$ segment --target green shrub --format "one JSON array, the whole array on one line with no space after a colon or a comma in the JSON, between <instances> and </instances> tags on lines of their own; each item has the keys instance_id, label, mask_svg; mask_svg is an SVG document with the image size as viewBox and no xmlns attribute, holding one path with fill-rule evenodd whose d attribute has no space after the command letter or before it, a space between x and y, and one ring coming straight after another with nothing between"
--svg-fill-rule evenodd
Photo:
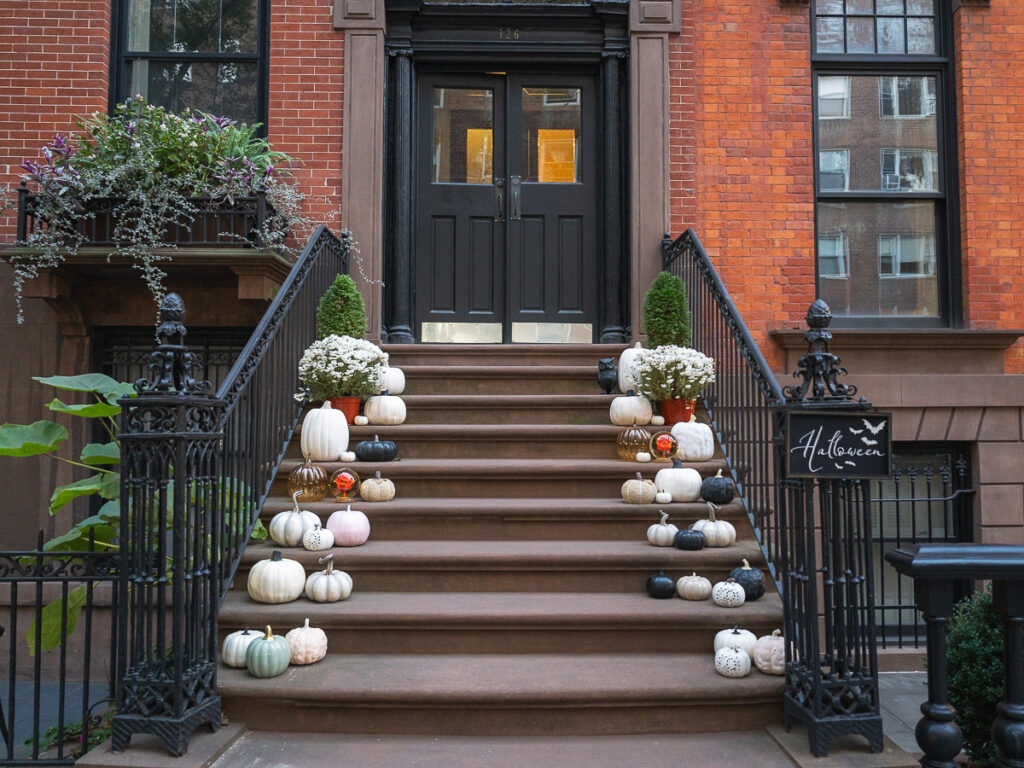
<instances>
[{"instance_id":1,"label":"green shrub","mask_svg":"<svg viewBox=\"0 0 1024 768\"><path fill-rule=\"evenodd\" d=\"M963 751L981 768L995 765L999 753L991 737L991 727L996 714L996 705L1004 696L1004 665L1003 624L993 605L993 597L989 590L966 598L958 604L949 622L947 646L949 697L958 714L956 720L963 732L964 742Z\"/></svg>"},{"instance_id":2,"label":"green shrub","mask_svg":"<svg viewBox=\"0 0 1024 768\"><path fill-rule=\"evenodd\" d=\"M674 345L686 348L690 343L691 333L690 326L691 318L684 284L681 279L662 271L654 280L644 299L643 306L643 320L648 346Z\"/></svg>"},{"instance_id":3,"label":"green shrub","mask_svg":"<svg viewBox=\"0 0 1024 768\"><path fill-rule=\"evenodd\" d=\"M365 338L367 324L364 302L351 277L340 273L333 284L321 298L317 312L318 339L323 339L330 335L345 335L355 338Z\"/></svg>"}]
</instances>

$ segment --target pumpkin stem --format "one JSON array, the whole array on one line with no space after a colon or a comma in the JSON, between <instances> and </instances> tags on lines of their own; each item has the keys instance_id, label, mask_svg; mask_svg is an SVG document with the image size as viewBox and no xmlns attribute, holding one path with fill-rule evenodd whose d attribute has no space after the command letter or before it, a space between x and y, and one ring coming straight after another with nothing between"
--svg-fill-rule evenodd
<instances>
[{"instance_id":1,"label":"pumpkin stem","mask_svg":"<svg viewBox=\"0 0 1024 768\"><path fill-rule=\"evenodd\" d=\"M742 566L741 570L751 570L751 566L749 564L748 560L744 558L743 560L742 558Z\"/></svg>"},{"instance_id":2,"label":"pumpkin stem","mask_svg":"<svg viewBox=\"0 0 1024 768\"><path fill-rule=\"evenodd\" d=\"M720 467L717 472L715 476L717 478L721 478L723 477L722 473L722 469Z\"/></svg>"},{"instance_id":3,"label":"pumpkin stem","mask_svg":"<svg viewBox=\"0 0 1024 768\"><path fill-rule=\"evenodd\" d=\"M319 564L323 564L326 562L327 565L325 573L329 576L333 571L333 559L334 555L332 553L318 559Z\"/></svg>"},{"instance_id":4,"label":"pumpkin stem","mask_svg":"<svg viewBox=\"0 0 1024 768\"><path fill-rule=\"evenodd\" d=\"M781 630L777 629L774 629L772 633L772 637L780 637L781 635Z\"/></svg>"},{"instance_id":5,"label":"pumpkin stem","mask_svg":"<svg viewBox=\"0 0 1024 768\"><path fill-rule=\"evenodd\" d=\"M669 515L661 510L658 511L661 515L660 524L664 526L667 522L668 516Z\"/></svg>"},{"instance_id":6,"label":"pumpkin stem","mask_svg":"<svg viewBox=\"0 0 1024 768\"><path fill-rule=\"evenodd\" d=\"M300 513L298 502L298 497L304 492L300 490L293 493L292 497L294 509L294 513Z\"/></svg>"},{"instance_id":7,"label":"pumpkin stem","mask_svg":"<svg viewBox=\"0 0 1024 768\"><path fill-rule=\"evenodd\" d=\"M379 442L379 437L376 433L374 436L374 442Z\"/></svg>"},{"instance_id":8,"label":"pumpkin stem","mask_svg":"<svg viewBox=\"0 0 1024 768\"><path fill-rule=\"evenodd\" d=\"M272 552L271 559L272 561L277 562L282 560L282 556L281 551L275 550Z\"/></svg>"},{"instance_id":9,"label":"pumpkin stem","mask_svg":"<svg viewBox=\"0 0 1024 768\"><path fill-rule=\"evenodd\" d=\"M679 459L673 459L672 464L674 469L678 469L683 467L683 462Z\"/></svg>"},{"instance_id":10,"label":"pumpkin stem","mask_svg":"<svg viewBox=\"0 0 1024 768\"><path fill-rule=\"evenodd\" d=\"M375 474L375 478L379 480L382 479L381 473L380 471L376 471Z\"/></svg>"},{"instance_id":11,"label":"pumpkin stem","mask_svg":"<svg viewBox=\"0 0 1024 768\"><path fill-rule=\"evenodd\" d=\"M732 634L739 634L738 625L738 624L733 626Z\"/></svg>"},{"instance_id":12,"label":"pumpkin stem","mask_svg":"<svg viewBox=\"0 0 1024 768\"><path fill-rule=\"evenodd\" d=\"M308 629L309 627L309 618L307 617L304 622L304 628Z\"/></svg>"},{"instance_id":13,"label":"pumpkin stem","mask_svg":"<svg viewBox=\"0 0 1024 768\"><path fill-rule=\"evenodd\" d=\"M636 479L641 481L643 480L642 475L640 472L637 472L636 475Z\"/></svg>"},{"instance_id":14,"label":"pumpkin stem","mask_svg":"<svg viewBox=\"0 0 1024 768\"><path fill-rule=\"evenodd\" d=\"M705 501L708 509L709 519L712 522L717 522L715 513L716 509L720 509L716 505L709 501Z\"/></svg>"},{"instance_id":15,"label":"pumpkin stem","mask_svg":"<svg viewBox=\"0 0 1024 768\"><path fill-rule=\"evenodd\" d=\"M272 640L274 636L273 635L270 625L266 625L266 635L264 639L267 640Z\"/></svg>"}]
</instances>

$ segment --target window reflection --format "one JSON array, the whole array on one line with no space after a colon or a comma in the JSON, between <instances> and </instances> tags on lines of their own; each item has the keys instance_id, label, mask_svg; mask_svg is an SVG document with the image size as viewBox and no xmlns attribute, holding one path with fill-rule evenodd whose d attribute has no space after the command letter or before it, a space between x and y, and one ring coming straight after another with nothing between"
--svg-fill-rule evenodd
<instances>
[{"instance_id":1,"label":"window reflection","mask_svg":"<svg viewBox=\"0 0 1024 768\"><path fill-rule=\"evenodd\" d=\"M523 181L546 183L573 183L579 181L578 160L581 121L580 102L581 92L579 88L556 88L528 87L522 89L522 145Z\"/></svg>"},{"instance_id":2,"label":"window reflection","mask_svg":"<svg viewBox=\"0 0 1024 768\"><path fill-rule=\"evenodd\" d=\"M436 183L456 183L491 184L493 176L493 91L489 89L475 89L445 87L433 89L433 165L432 180Z\"/></svg>"}]
</instances>

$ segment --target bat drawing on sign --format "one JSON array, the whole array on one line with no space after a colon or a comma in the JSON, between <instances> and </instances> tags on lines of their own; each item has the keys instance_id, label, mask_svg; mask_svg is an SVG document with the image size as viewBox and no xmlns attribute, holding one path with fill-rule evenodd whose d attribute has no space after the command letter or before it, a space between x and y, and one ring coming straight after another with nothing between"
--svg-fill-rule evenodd
<instances>
[{"instance_id":1,"label":"bat drawing on sign","mask_svg":"<svg viewBox=\"0 0 1024 768\"><path fill-rule=\"evenodd\" d=\"M836 463L835 462L835 467L838 469L843 469L843 465Z\"/></svg>"},{"instance_id":2,"label":"bat drawing on sign","mask_svg":"<svg viewBox=\"0 0 1024 768\"><path fill-rule=\"evenodd\" d=\"M861 439L864 444L868 446L874 446L878 444L878 441L868 439L867 437L862 437Z\"/></svg>"},{"instance_id":3,"label":"bat drawing on sign","mask_svg":"<svg viewBox=\"0 0 1024 768\"><path fill-rule=\"evenodd\" d=\"M876 425L871 424L867 419L861 419L866 428L874 435L878 435L881 430L886 426L884 421Z\"/></svg>"},{"instance_id":4,"label":"bat drawing on sign","mask_svg":"<svg viewBox=\"0 0 1024 768\"><path fill-rule=\"evenodd\" d=\"M844 463L849 466L856 466L856 462L850 461L851 460L846 460Z\"/></svg>"},{"instance_id":5,"label":"bat drawing on sign","mask_svg":"<svg viewBox=\"0 0 1024 768\"><path fill-rule=\"evenodd\" d=\"M851 427L850 426L849 431L854 435L858 435L862 434L864 430L862 429L858 430Z\"/></svg>"}]
</instances>

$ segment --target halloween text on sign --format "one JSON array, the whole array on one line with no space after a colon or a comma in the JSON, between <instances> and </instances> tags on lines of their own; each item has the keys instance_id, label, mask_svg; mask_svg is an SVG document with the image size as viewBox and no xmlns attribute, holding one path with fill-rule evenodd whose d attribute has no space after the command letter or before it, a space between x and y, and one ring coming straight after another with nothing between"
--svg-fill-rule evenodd
<instances>
[{"instance_id":1,"label":"halloween text on sign","mask_svg":"<svg viewBox=\"0 0 1024 768\"><path fill-rule=\"evenodd\" d=\"M787 476L793 477L840 478L871 478L888 477L891 470L891 415L883 413L847 412L789 412L787 420Z\"/></svg>"}]
</instances>

